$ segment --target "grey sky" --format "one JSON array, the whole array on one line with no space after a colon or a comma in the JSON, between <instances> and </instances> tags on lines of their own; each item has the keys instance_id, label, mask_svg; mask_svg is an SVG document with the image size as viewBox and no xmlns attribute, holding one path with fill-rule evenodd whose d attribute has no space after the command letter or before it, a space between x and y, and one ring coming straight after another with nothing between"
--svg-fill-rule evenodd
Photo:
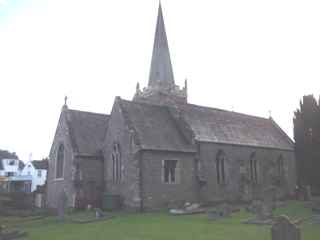
<instances>
[{"instance_id":1,"label":"grey sky","mask_svg":"<svg viewBox=\"0 0 320 240\"><path fill-rule=\"evenodd\" d=\"M142 87L147 85L158 5L158 0L100 0L83 1L77 0L0 0L0 80L1 84L0 105L0 148L18 152L19 157L26 160L31 152L35 159L47 156L49 151L65 95L69 97L68 104L70 108L96 112L110 113L115 95L127 99L132 99L137 81ZM162 0L163 9L176 84L183 85L184 79L188 77L189 102L196 104L231 110L268 118L270 109L275 120L292 138L292 118L302 96L313 93L318 99L320 83L320 2L307 0L299 1L271 0L267 1L231 0L222 1L206 0Z\"/></svg>"}]
</instances>

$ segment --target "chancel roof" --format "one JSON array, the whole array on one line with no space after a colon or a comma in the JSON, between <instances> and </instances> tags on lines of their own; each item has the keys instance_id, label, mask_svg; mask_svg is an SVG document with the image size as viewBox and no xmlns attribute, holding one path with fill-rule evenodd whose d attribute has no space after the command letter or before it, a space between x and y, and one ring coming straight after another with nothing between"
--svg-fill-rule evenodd
<instances>
[{"instance_id":1,"label":"chancel roof","mask_svg":"<svg viewBox=\"0 0 320 240\"><path fill-rule=\"evenodd\" d=\"M67 109L67 121L70 134L71 142L73 146L75 152L86 155L91 156L101 156L101 151L104 138L108 125L109 115L73 110Z\"/></svg>"},{"instance_id":2,"label":"chancel roof","mask_svg":"<svg viewBox=\"0 0 320 240\"><path fill-rule=\"evenodd\" d=\"M196 141L212 142L251 146L292 150L293 150L293 142L272 119L253 116L235 112L200 106L189 104L183 104L178 107L180 110L183 117L193 130Z\"/></svg>"},{"instance_id":3,"label":"chancel roof","mask_svg":"<svg viewBox=\"0 0 320 240\"><path fill-rule=\"evenodd\" d=\"M293 143L291 140L272 119L262 118L234 112L211 108L188 104L177 104L173 107L161 105L154 105L146 103L132 102L124 100L120 100L125 114L126 114L138 136L142 148L147 149L158 149L182 151L194 151L194 146L192 138L199 142L208 142L239 145L289 150L293 150ZM191 134L187 133L189 130Z\"/></svg>"}]
</instances>

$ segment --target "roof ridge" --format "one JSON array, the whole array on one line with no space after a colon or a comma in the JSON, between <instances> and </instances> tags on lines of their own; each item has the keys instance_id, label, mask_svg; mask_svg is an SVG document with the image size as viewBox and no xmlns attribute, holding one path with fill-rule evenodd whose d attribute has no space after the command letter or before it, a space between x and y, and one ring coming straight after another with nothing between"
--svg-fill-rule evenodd
<instances>
[{"instance_id":1,"label":"roof ridge","mask_svg":"<svg viewBox=\"0 0 320 240\"><path fill-rule=\"evenodd\" d=\"M234 111L212 107L204 106L195 104L187 103L184 105L188 105L190 106L202 108L206 109L219 111L224 112L230 113L233 114L241 115L249 117L254 118L265 120L269 120L269 118L253 115L248 114ZM180 105L182 105L181 103Z\"/></svg>"},{"instance_id":2,"label":"roof ridge","mask_svg":"<svg viewBox=\"0 0 320 240\"><path fill-rule=\"evenodd\" d=\"M183 105L189 106L213 110L235 114L249 117L254 118L260 119L268 121L269 119L269 118L253 115L248 114L239 112L222 109L213 107L205 106L189 103L181 103L177 104L178 108L180 106L185 106ZM131 103L146 105L158 106L163 107L174 107L172 106L171 106L160 104L145 102L141 102L133 101L122 99L124 101Z\"/></svg>"},{"instance_id":3,"label":"roof ridge","mask_svg":"<svg viewBox=\"0 0 320 240\"><path fill-rule=\"evenodd\" d=\"M106 116L110 116L110 114L100 113L95 112L85 111L74 109L68 109L67 111L77 112L89 114L99 115Z\"/></svg>"},{"instance_id":4,"label":"roof ridge","mask_svg":"<svg viewBox=\"0 0 320 240\"><path fill-rule=\"evenodd\" d=\"M162 107L166 106L166 105L149 102L145 102L137 101L122 99L121 97L121 101L127 102L131 104L135 104L144 105Z\"/></svg>"}]
</instances>

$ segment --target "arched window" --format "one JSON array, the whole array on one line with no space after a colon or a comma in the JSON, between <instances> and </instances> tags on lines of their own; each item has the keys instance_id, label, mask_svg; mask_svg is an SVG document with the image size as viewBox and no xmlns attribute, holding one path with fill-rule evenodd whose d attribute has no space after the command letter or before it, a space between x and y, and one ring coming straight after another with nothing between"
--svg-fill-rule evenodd
<instances>
[{"instance_id":1,"label":"arched window","mask_svg":"<svg viewBox=\"0 0 320 240\"><path fill-rule=\"evenodd\" d=\"M58 150L56 164L56 178L63 178L63 174L64 160L64 145L62 144L60 144Z\"/></svg>"},{"instance_id":2,"label":"arched window","mask_svg":"<svg viewBox=\"0 0 320 240\"><path fill-rule=\"evenodd\" d=\"M252 183L258 183L258 163L257 161L255 152L253 152L250 156L250 178Z\"/></svg>"},{"instance_id":3,"label":"arched window","mask_svg":"<svg viewBox=\"0 0 320 240\"><path fill-rule=\"evenodd\" d=\"M277 161L277 173L279 177L283 177L284 175L284 160L282 155L280 155Z\"/></svg>"},{"instance_id":4,"label":"arched window","mask_svg":"<svg viewBox=\"0 0 320 240\"><path fill-rule=\"evenodd\" d=\"M217 180L218 184L226 183L225 182L226 178L225 173L225 164L226 156L224 152L220 150L217 154L216 159L216 168Z\"/></svg>"},{"instance_id":5,"label":"arched window","mask_svg":"<svg viewBox=\"0 0 320 240\"><path fill-rule=\"evenodd\" d=\"M122 170L121 172L122 167L121 156L120 147L119 143L114 143L113 146L112 158L113 174L113 181L116 182L120 182L122 178Z\"/></svg>"}]
</instances>

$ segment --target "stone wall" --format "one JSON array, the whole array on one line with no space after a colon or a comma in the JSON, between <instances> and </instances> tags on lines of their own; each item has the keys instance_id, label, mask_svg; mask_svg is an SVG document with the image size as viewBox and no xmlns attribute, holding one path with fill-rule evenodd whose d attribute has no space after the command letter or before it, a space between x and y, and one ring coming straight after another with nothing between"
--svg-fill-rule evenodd
<instances>
[{"instance_id":1,"label":"stone wall","mask_svg":"<svg viewBox=\"0 0 320 240\"><path fill-rule=\"evenodd\" d=\"M140 196L140 183L139 178L140 174L139 169L139 156L134 138L134 130L130 128L126 118L126 113L123 112L117 99L114 104L109 122L108 129L103 148L105 177L104 175L105 183L105 192L109 194L117 194L121 195L124 205L129 208L140 208L141 201ZM121 160L122 164L121 170L122 180L118 182L113 181L112 152L114 143L118 143L120 147Z\"/></svg>"},{"instance_id":2,"label":"stone wall","mask_svg":"<svg viewBox=\"0 0 320 240\"><path fill-rule=\"evenodd\" d=\"M69 133L67 125L65 119L65 113L66 112L62 111L57 128L53 143L50 151L48 168L47 185L47 206L50 208L57 208L58 204L58 199L64 189L67 195L68 201L68 206L72 207L74 203L73 198L74 191L72 183L72 177L73 153L71 143L69 140ZM57 155L58 149L61 143L64 145L64 156L63 179L56 179L55 171Z\"/></svg>"},{"instance_id":3,"label":"stone wall","mask_svg":"<svg viewBox=\"0 0 320 240\"><path fill-rule=\"evenodd\" d=\"M196 174L196 168L193 153L187 153L164 151L144 151L141 155L142 161L141 167L142 175L142 192L144 209L157 208L162 208L173 205L178 202L198 202ZM177 183L170 184L164 183L163 179L162 160L178 160L178 170L179 179Z\"/></svg>"},{"instance_id":4,"label":"stone wall","mask_svg":"<svg viewBox=\"0 0 320 240\"><path fill-rule=\"evenodd\" d=\"M226 144L206 143L200 143L199 150L200 167L199 174L206 183L201 189L201 193L200 196L202 201L206 202L226 200L232 201L243 200L250 200L253 198L258 197L260 190L272 184L277 171L276 162L279 156L282 155L284 160L284 177L285 181L281 183L278 189L278 196L282 197L293 193L296 182L295 171L295 165L294 152L290 151L243 146L230 145ZM226 184L217 184L216 161L216 157L219 150L223 150L226 155L225 169L226 177ZM258 162L258 184L253 184L250 180L250 168L249 164L250 156L255 151L255 157Z\"/></svg>"},{"instance_id":5,"label":"stone wall","mask_svg":"<svg viewBox=\"0 0 320 240\"><path fill-rule=\"evenodd\" d=\"M79 165L81 173L81 177L80 186L76 189L80 189L84 192L80 194L78 190L79 197L82 197L81 201L81 205L87 206L89 204L95 207L101 207L101 202L104 189L104 163L102 158L86 157L76 157L76 161Z\"/></svg>"}]
</instances>

